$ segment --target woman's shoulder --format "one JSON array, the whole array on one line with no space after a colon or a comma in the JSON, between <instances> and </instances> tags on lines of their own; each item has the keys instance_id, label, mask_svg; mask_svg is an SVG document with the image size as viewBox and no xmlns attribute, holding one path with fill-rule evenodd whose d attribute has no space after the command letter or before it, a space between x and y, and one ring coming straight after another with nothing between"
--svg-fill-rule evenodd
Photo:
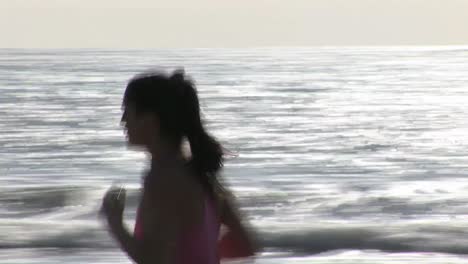
<instances>
[{"instance_id":1,"label":"woman's shoulder","mask_svg":"<svg viewBox=\"0 0 468 264\"><path fill-rule=\"evenodd\" d=\"M167 168L163 170L154 171L150 171L144 176L143 183L143 191L147 194L153 196L158 196L162 198L170 198L175 199L182 195L185 196L190 196L193 192L195 188L191 185L191 181L185 180L190 177L189 172L183 169L179 168Z\"/></svg>"}]
</instances>

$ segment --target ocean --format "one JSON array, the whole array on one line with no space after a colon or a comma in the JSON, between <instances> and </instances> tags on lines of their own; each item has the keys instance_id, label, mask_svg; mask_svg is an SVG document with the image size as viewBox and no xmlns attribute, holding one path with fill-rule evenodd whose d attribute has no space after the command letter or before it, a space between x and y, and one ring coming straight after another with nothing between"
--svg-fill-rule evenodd
<instances>
[{"instance_id":1,"label":"ocean","mask_svg":"<svg viewBox=\"0 0 468 264\"><path fill-rule=\"evenodd\" d=\"M468 47L332 47L298 48L110 50L78 49L0 49L0 263L132 263L112 240L97 213L104 193L113 184L123 184L128 190L124 221L132 229L144 170L148 167L148 156L127 148L123 131L120 125L122 96L126 83L134 74L152 69L171 70L181 66L196 82L207 127L232 154L227 160L221 177L237 196L242 212L254 228L262 250L255 259L243 263L275 264L280 263L374 263L468 263Z\"/></svg>"}]
</instances>

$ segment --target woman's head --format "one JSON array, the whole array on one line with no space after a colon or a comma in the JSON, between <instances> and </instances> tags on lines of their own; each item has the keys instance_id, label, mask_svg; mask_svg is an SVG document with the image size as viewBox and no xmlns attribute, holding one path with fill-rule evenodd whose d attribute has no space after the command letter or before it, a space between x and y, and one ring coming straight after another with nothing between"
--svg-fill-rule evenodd
<instances>
[{"instance_id":1,"label":"woman's head","mask_svg":"<svg viewBox=\"0 0 468 264\"><path fill-rule=\"evenodd\" d=\"M129 144L138 145L147 147L156 140L169 141L176 144L181 141L187 129L187 121L190 109L198 107L198 98L192 98L188 99L186 90L190 90L191 82L184 78L183 72L179 71L169 75L160 72L140 74L131 79L128 84L124 95L123 102L124 112L122 118L128 133Z\"/></svg>"},{"instance_id":2,"label":"woman's head","mask_svg":"<svg viewBox=\"0 0 468 264\"><path fill-rule=\"evenodd\" d=\"M223 153L221 145L205 131L200 115L199 101L194 83L186 77L183 70L177 70L171 74L159 73L139 74L129 81L123 99L123 105L124 111L122 120L127 130L129 144L148 147L155 142L163 142L172 144L180 148L184 139L189 142L191 151L191 163L201 174L214 174L222 167Z\"/></svg>"}]
</instances>

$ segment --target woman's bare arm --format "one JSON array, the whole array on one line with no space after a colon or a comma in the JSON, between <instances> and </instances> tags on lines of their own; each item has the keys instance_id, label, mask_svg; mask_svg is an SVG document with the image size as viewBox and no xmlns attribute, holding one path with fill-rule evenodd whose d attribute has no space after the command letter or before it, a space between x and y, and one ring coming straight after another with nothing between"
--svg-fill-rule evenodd
<instances>
[{"instance_id":1,"label":"woman's bare arm","mask_svg":"<svg viewBox=\"0 0 468 264\"><path fill-rule=\"evenodd\" d=\"M221 258L224 252L230 251L224 255L224 257L244 257L253 256L257 250L253 237L249 229L251 229L242 217L233 195L228 192L223 200L221 215L221 222L229 229L227 233L223 238L221 242ZM223 250L223 247L229 247L228 251Z\"/></svg>"},{"instance_id":2,"label":"woman's bare arm","mask_svg":"<svg viewBox=\"0 0 468 264\"><path fill-rule=\"evenodd\" d=\"M118 242L123 251L127 253L132 260L137 263L144 263L144 261L141 242L140 244L123 224L119 224L111 226L111 232Z\"/></svg>"},{"instance_id":3,"label":"woman's bare arm","mask_svg":"<svg viewBox=\"0 0 468 264\"><path fill-rule=\"evenodd\" d=\"M175 252L175 245L177 234L180 229L180 210L183 209L174 192L162 191L156 193L149 191L144 194L142 205L142 221L144 233L142 238L136 239L128 230L121 220L110 225L111 232L118 242L120 246L135 263L142 264L150 263L167 264L172 263Z\"/></svg>"}]
</instances>

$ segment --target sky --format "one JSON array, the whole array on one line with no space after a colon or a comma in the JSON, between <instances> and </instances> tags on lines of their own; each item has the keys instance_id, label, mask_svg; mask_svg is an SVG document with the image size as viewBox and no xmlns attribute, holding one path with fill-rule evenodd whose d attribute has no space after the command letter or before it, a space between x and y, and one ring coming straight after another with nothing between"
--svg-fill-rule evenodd
<instances>
[{"instance_id":1,"label":"sky","mask_svg":"<svg viewBox=\"0 0 468 264\"><path fill-rule=\"evenodd\" d=\"M0 0L0 48L225 48L248 47L310 46L438 45L468 45L468 0L165 0Z\"/></svg>"}]
</instances>

